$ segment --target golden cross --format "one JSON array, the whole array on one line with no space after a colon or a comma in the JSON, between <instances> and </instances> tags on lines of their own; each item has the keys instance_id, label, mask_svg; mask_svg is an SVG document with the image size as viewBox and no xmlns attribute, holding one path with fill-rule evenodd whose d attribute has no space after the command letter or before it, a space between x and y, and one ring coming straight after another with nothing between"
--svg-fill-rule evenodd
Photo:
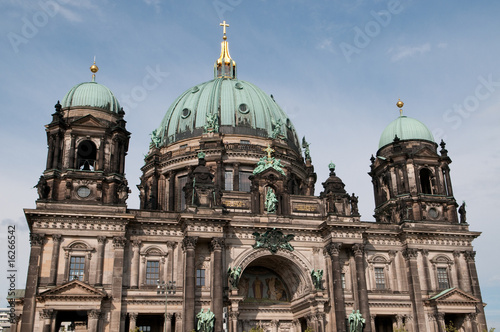
<instances>
[{"instance_id":1,"label":"golden cross","mask_svg":"<svg viewBox=\"0 0 500 332\"><path fill-rule=\"evenodd\" d=\"M223 32L225 38L226 32L226 27L229 27L229 24L226 24L226 22L224 19L223 23L220 23L220 26L223 26Z\"/></svg>"},{"instance_id":2,"label":"golden cross","mask_svg":"<svg viewBox=\"0 0 500 332\"><path fill-rule=\"evenodd\" d=\"M267 152L267 158L270 159L271 159L271 153L274 152L275 152L275 150L271 148L269 144L268 145L266 149L263 149L263 151Z\"/></svg>"}]
</instances>

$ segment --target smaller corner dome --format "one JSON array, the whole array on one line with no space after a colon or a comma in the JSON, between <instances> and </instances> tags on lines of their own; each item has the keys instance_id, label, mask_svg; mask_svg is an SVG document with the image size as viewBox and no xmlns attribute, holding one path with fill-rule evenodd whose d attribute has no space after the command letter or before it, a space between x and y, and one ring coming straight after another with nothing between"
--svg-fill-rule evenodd
<instances>
[{"instance_id":1,"label":"smaller corner dome","mask_svg":"<svg viewBox=\"0 0 500 332\"><path fill-rule=\"evenodd\" d=\"M379 149L393 142L396 135L401 141L408 140L422 140L429 141L435 144L434 138L432 134L428 128L421 122L415 119L405 116L400 116L390 123L384 130L380 138L379 145Z\"/></svg>"},{"instance_id":2,"label":"smaller corner dome","mask_svg":"<svg viewBox=\"0 0 500 332\"><path fill-rule=\"evenodd\" d=\"M67 108L84 107L96 108L106 110L115 113L119 113L120 109L120 106L118 101L110 89L103 85L93 82L85 82L76 85L66 94L61 103L63 109Z\"/></svg>"}]
</instances>

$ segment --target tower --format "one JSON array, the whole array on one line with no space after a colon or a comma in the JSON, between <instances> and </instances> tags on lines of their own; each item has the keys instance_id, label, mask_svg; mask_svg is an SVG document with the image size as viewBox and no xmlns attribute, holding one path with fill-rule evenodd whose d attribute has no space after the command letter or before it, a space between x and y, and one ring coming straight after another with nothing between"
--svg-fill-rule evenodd
<instances>
[{"instance_id":1,"label":"tower","mask_svg":"<svg viewBox=\"0 0 500 332\"><path fill-rule=\"evenodd\" d=\"M456 210L457 204L453 195L449 165L451 161L445 148L445 143L441 141L441 151L437 152L437 145L429 129L418 120L402 115L403 102L398 101L397 105L400 109L400 116L386 127L381 136L376 157L371 157L371 170L369 174L372 178L375 201L375 217L377 222L388 223L402 223L406 221L431 221L455 224L459 223Z\"/></svg>"},{"instance_id":2,"label":"tower","mask_svg":"<svg viewBox=\"0 0 500 332\"><path fill-rule=\"evenodd\" d=\"M51 203L60 203L69 204L73 203L93 205L115 205L124 206L129 192L125 175L125 158L128 148L130 134L125 128L124 112L112 92L106 87L95 82L95 73L99 70L95 63L90 68L93 74L91 82L80 83L75 86L66 94L61 103L56 104L51 123L46 126L48 149L46 168L37 185L39 197L37 204L44 205Z\"/></svg>"}]
</instances>

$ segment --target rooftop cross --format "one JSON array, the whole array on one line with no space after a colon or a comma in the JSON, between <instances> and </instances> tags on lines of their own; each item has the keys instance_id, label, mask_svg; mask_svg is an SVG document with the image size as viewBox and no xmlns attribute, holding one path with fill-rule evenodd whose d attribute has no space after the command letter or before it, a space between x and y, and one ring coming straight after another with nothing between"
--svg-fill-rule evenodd
<instances>
[{"instance_id":1,"label":"rooftop cross","mask_svg":"<svg viewBox=\"0 0 500 332\"><path fill-rule=\"evenodd\" d=\"M263 151L267 152L267 157L270 161L271 157L271 153L275 151L275 150L271 148L269 144L268 145L266 149L263 149Z\"/></svg>"},{"instance_id":2,"label":"rooftop cross","mask_svg":"<svg viewBox=\"0 0 500 332\"><path fill-rule=\"evenodd\" d=\"M224 19L223 23L219 23L221 24L219 25L223 27L223 39L225 40L227 38L226 35L226 27L229 27L229 24L226 24L226 22Z\"/></svg>"}]
</instances>

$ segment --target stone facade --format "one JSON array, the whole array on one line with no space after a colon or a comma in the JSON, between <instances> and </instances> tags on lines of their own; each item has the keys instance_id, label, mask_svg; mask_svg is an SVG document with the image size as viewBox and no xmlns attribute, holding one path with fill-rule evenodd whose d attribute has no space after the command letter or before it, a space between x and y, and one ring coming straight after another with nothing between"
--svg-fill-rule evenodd
<instances>
[{"instance_id":1,"label":"stone facade","mask_svg":"<svg viewBox=\"0 0 500 332\"><path fill-rule=\"evenodd\" d=\"M47 166L38 184L39 194L35 209L26 209L25 213L31 232L31 251L25 296L17 301L18 319L12 327L13 331L56 331L66 323L76 331L128 331L137 327L148 331L189 332L197 328L196 313L209 309L215 314L214 331L243 332L260 325L265 331L300 332L309 327L318 332L348 331L347 321L353 310L359 310L365 321L364 331L392 331L395 327L415 332L442 332L450 322L464 331L484 331L486 323L475 263L472 242L480 233L469 230L463 205L458 215L449 172L450 159L442 142L439 154L437 144L429 141L397 139L380 149L372 160L370 175L374 186L376 222L363 222L358 212L358 197L347 193L333 163L320 196L314 196L316 177L309 152L303 157L297 147L288 144L285 135L253 136L218 132L213 130L166 145L151 144L140 181L140 209L127 209L126 202L129 191L124 171L129 135L125 128L124 112L114 113L91 107L62 108L58 102L51 124L47 125L48 149Z\"/></svg>"}]
</instances>

